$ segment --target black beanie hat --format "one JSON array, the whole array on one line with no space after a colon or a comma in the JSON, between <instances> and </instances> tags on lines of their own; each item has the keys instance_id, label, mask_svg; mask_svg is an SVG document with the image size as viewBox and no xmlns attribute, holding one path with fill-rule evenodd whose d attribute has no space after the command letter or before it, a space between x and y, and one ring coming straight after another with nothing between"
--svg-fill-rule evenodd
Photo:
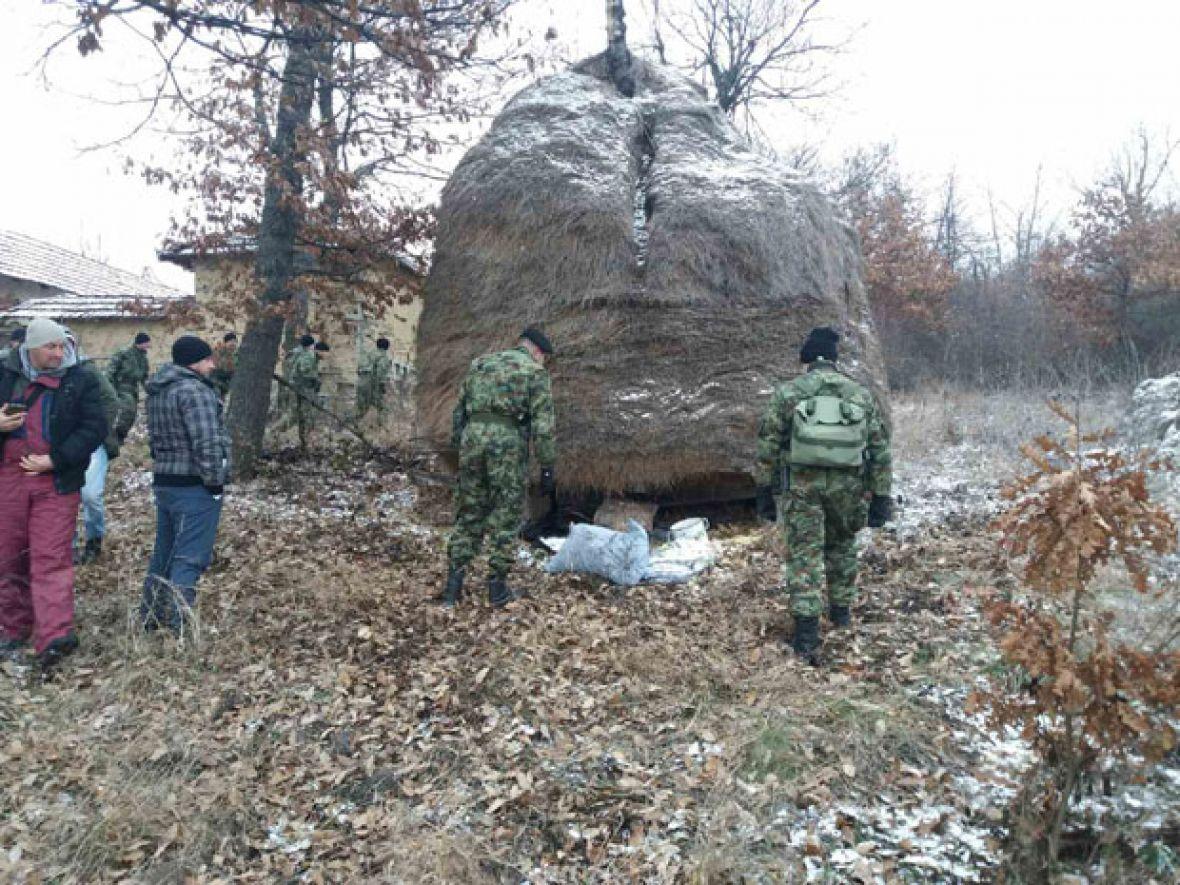
<instances>
[{"instance_id":1,"label":"black beanie hat","mask_svg":"<svg viewBox=\"0 0 1180 885\"><path fill-rule=\"evenodd\" d=\"M310 347L315 343L315 339L310 334L306 334L301 337L299 341L299 345L303 347Z\"/></svg>"},{"instance_id":2,"label":"black beanie hat","mask_svg":"<svg viewBox=\"0 0 1180 885\"><path fill-rule=\"evenodd\" d=\"M809 364L820 358L835 363L837 359L837 346L840 336L835 330L829 327L817 327L810 332L800 351L801 362Z\"/></svg>"},{"instance_id":3,"label":"black beanie hat","mask_svg":"<svg viewBox=\"0 0 1180 885\"><path fill-rule=\"evenodd\" d=\"M318 341L314 347L315 351L322 352L326 352L330 351L330 346L324 341Z\"/></svg>"},{"instance_id":4,"label":"black beanie hat","mask_svg":"<svg viewBox=\"0 0 1180 885\"><path fill-rule=\"evenodd\" d=\"M390 346L390 341L386 338L383 337L376 340L376 348L383 350L388 350Z\"/></svg>"},{"instance_id":5,"label":"black beanie hat","mask_svg":"<svg viewBox=\"0 0 1180 885\"><path fill-rule=\"evenodd\" d=\"M549 355L554 354L554 349L552 344L544 333L534 327L527 327L521 334L521 340L527 340L534 344L543 353Z\"/></svg>"},{"instance_id":6,"label":"black beanie hat","mask_svg":"<svg viewBox=\"0 0 1180 885\"><path fill-rule=\"evenodd\" d=\"M223 337L223 342L237 341L238 339L236 332L231 331L226 333Z\"/></svg>"},{"instance_id":7,"label":"black beanie hat","mask_svg":"<svg viewBox=\"0 0 1180 885\"><path fill-rule=\"evenodd\" d=\"M190 366L212 356L212 348L202 339L193 335L183 335L176 340L172 347L172 362L176 365L184 367Z\"/></svg>"},{"instance_id":8,"label":"black beanie hat","mask_svg":"<svg viewBox=\"0 0 1180 885\"><path fill-rule=\"evenodd\" d=\"M134 344L136 345L148 343L152 340L146 332L141 331L137 333L134 339Z\"/></svg>"},{"instance_id":9,"label":"black beanie hat","mask_svg":"<svg viewBox=\"0 0 1180 885\"><path fill-rule=\"evenodd\" d=\"M23 327L19 327L12 330L10 334L10 340L14 342L24 342L26 335L26 329Z\"/></svg>"}]
</instances>

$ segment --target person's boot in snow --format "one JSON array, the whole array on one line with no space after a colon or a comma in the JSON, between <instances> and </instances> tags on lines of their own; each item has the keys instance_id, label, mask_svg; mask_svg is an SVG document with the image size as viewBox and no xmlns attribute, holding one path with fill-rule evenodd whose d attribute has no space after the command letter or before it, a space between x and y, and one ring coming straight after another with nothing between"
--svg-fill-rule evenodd
<instances>
[{"instance_id":1,"label":"person's boot in snow","mask_svg":"<svg viewBox=\"0 0 1180 885\"><path fill-rule=\"evenodd\" d=\"M850 627L850 608L846 606L832 604L830 607L829 616L832 626L836 628Z\"/></svg>"},{"instance_id":2,"label":"person's boot in snow","mask_svg":"<svg viewBox=\"0 0 1180 885\"><path fill-rule=\"evenodd\" d=\"M451 568L448 574L447 581L444 589L441 593L434 597L432 601L449 608L455 606L461 599L464 580L464 569Z\"/></svg>"},{"instance_id":3,"label":"person's boot in snow","mask_svg":"<svg viewBox=\"0 0 1180 885\"><path fill-rule=\"evenodd\" d=\"M795 629L792 641L792 648L796 656L814 666L819 666L819 652L820 646L818 617L795 616Z\"/></svg>"},{"instance_id":4,"label":"person's boot in snow","mask_svg":"<svg viewBox=\"0 0 1180 885\"><path fill-rule=\"evenodd\" d=\"M489 601L493 607L499 608L514 600L521 598L522 594L509 587L504 577L490 576L488 581Z\"/></svg>"},{"instance_id":5,"label":"person's boot in snow","mask_svg":"<svg viewBox=\"0 0 1180 885\"><path fill-rule=\"evenodd\" d=\"M63 659L75 651L79 644L76 634L71 632L65 636L52 640L43 651L37 654L37 662L42 675L48 675L60 664Z\"/></svg>"}]
</instances>

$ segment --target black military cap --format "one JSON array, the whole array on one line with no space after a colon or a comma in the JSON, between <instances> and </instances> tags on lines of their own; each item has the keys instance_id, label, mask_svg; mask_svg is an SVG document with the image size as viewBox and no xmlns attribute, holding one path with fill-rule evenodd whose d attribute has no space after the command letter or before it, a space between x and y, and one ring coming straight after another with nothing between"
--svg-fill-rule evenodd
<instances>
[{"instance_id":1,"label":"black military cap","mask_svg":"<svg viewBox=\"0 0 1180 885\"><path fill-rule=\"evenodd\" d=\"M231 331L226 333L223 337L223 342L227 343L233 341L237 341L238 339L236 332Z\"/></svg>"},{"instance_id":2,"label":"black military cap","mask_svg":"<svg viewBox=\"0 0 1180 885\"><path fill-rule=\"evenodd\" d=\"M315 342L314 337L309 334L306 334L301 337L299 341L299 345L303 347L308 347L312 346Z\"/></svg>"},{"instance_id":3,"label":"black military cap","mask_svg":"<svg viewBox=\"0 0 1180 885\"><path fill-rule=\"evenodd\" d=\"M149 335L145 331L140 331L135 336L133 343L136 345L150 343L151 339Z\"/></svg>"},{"instance_id":4,"label":"black military cap","mask_svg":"<svg viewBox=\"0 0 1180 885\"><path fill-rule=\"evenodd\" d=\"M812 329L802 347L800 353L801 362L807 364L821 358L831 362L837 362L839 333L830 327L819 327Z\"/></svg>"},{"instance_id":5,"label":"black military cap","mask_svg":"<svg viewBox=\"0 0 1180 885\"><path fill-rule=\"evenodd\" d=\"M552 344L545 334L538 329L530 326L521 333L521 340L527 340L534 344L542 353L549 355L554 354L554 349Z\"/></svg>"},{"instance_id":6,"label":"black military cap","mask_svg":"<svg viewBox=\"0 0 1180 885\"><path fill-rule=\"evenodd\" d=\"M388 350L390 346L390 342L387 338L381 337L376 340L376 348L383 350Z\"/></svg>"},{"instance_id":7,"label":"black military cap","mask_svg":"<svg viewBox=\"0 0 1180 885\"><path fill-rule=\"evenodd\" d=\"M324 341L316 342L314 349L320 352L326 352L330 351L330 346Z\"/></svg>"}]
</instances>

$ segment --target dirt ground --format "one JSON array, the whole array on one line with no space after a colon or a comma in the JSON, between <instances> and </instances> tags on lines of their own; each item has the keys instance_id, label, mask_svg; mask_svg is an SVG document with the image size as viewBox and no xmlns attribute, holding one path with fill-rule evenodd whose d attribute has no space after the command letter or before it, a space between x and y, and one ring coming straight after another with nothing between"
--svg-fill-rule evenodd
<instances>
[{"instance_id":1,"label":"dirt ground","mask_svg":"<svg viewBox=\"0 0 1180 885\"><path fill-rule=\"evenodd\" d=\"M1020 436L1044 418L1038 404L946 395L897 403L900 518L865 548L862 597L852 631L827 633L823 668L806 667L783 652L788 626L775 530L750 520L716 530L717 565L690 584L619 589L592 578L548 576L523 558L512 577L531 597L495 613L484 602L482 575L469 576L470 595L453 614L426 603L443 581L446 499L411 484L405 474L340 452L309 462L271 462L263 479L229 491L216 560L200 587L200 625L184 642L135 630L134 612L153 534L149 478L141 453L116 462L109 485L109 541L101 562L78 571L78 620L83 647L56 680L41 684L27 667L7 663L0 685L0 875L13 882L138 881L479 882L990 881L1004 833L1004 811L1027 761L1021 741L991 732L963 710L965 697L996 665L979 613L979 601L1009 578L985 526ZM1134 796L1149 809L1123 826L1176 820L1180 775L1163 773ZM1001 407L1010 430L995 429Z\"/></svg>"}]
</instances>

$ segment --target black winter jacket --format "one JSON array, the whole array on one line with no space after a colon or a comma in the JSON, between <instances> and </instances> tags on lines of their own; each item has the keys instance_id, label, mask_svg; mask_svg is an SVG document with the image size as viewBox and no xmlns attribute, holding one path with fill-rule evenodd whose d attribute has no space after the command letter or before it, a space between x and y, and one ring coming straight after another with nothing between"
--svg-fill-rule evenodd
<instances>
[{"instance_id":1,"label":"black winter jacket","mask_svg":"<svg viewBox=\"0 0 1180 885\"><path fill-rule=\"evenodd\" d=\"M49 417L50 455L54 465L53 471L55 487L59 494L69 494L81 490L91 454L108 435L109 427L104 411L99 383L93 372L74 366L67 370L52 400L52 413ZM25 382L22 373L19 351L13 349L0 368L0 403L8 403L23 393ZM7 440L7 434L0 434L0 453Z\"/></svg>"}]
</instances>

